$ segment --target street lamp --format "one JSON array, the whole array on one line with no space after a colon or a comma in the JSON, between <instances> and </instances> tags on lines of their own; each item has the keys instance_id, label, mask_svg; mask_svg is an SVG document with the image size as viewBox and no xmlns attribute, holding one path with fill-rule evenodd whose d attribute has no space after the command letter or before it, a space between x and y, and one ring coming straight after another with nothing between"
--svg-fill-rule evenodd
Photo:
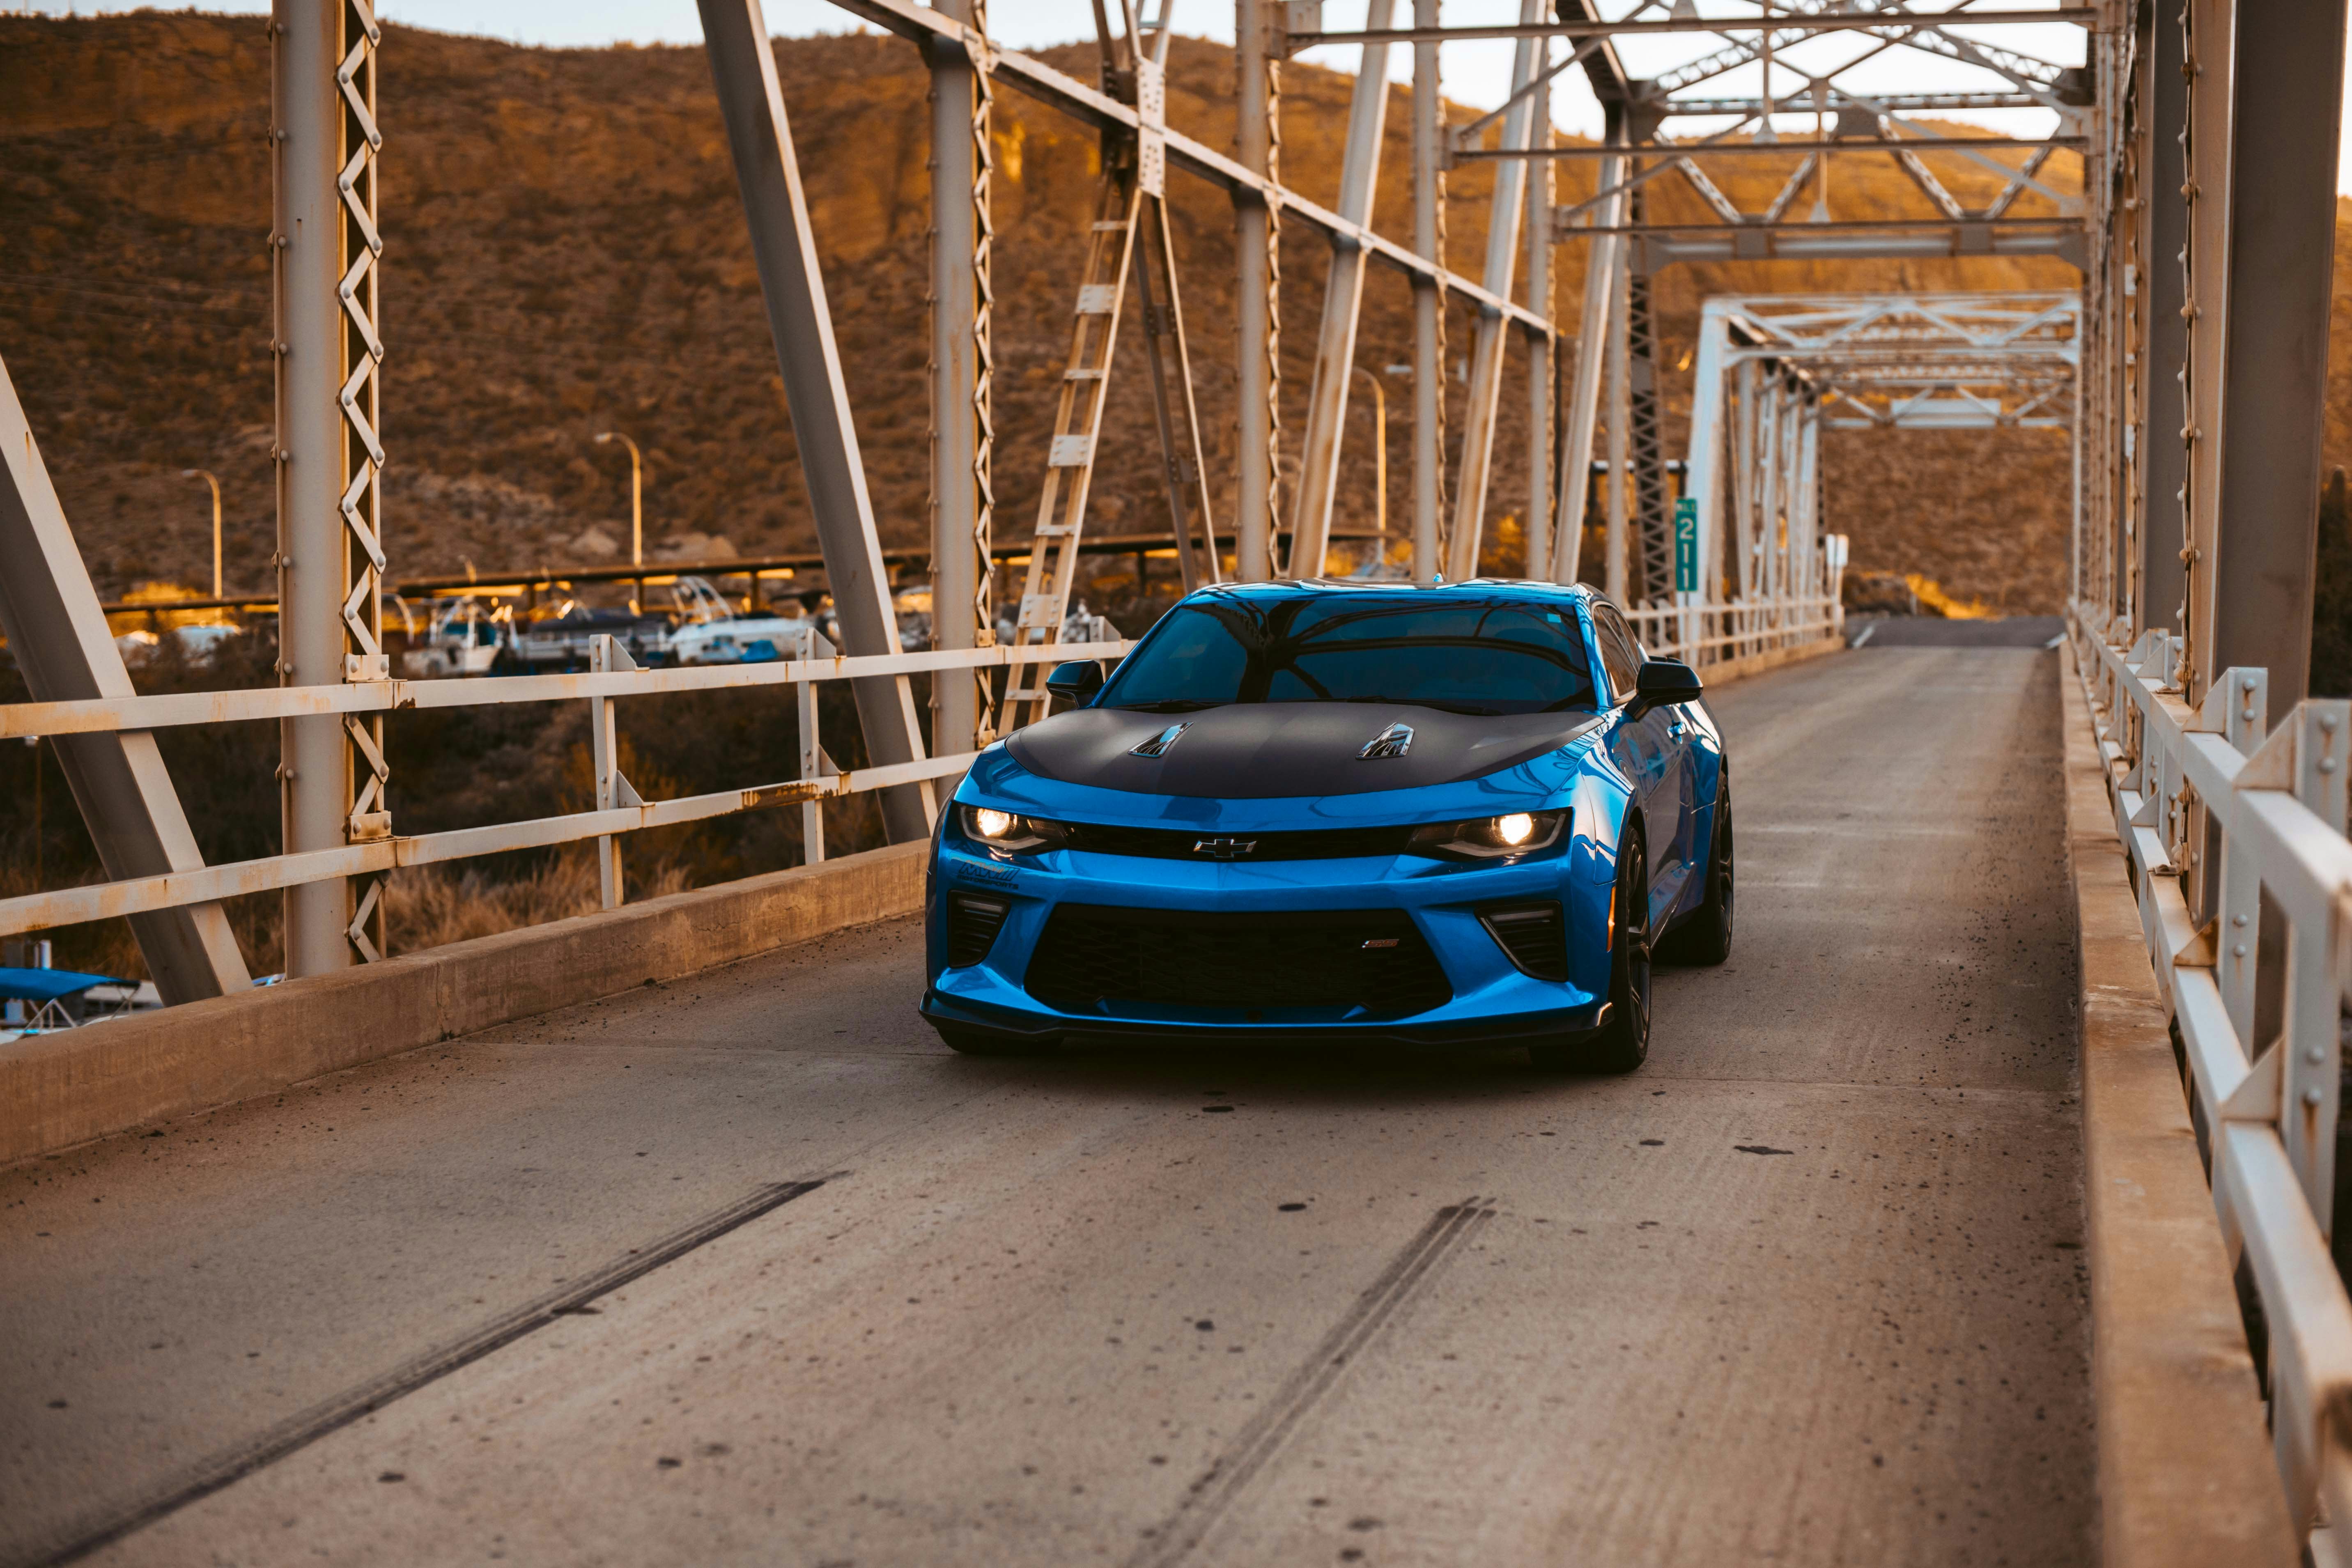
<instances>
[{"instance_id":1,"label":"street lamp","mask_svg":"<svg viewBox=\"0 0 2352 1568\"><path fill-rule=\"evenodd\" d=\"M601 446L617 438L627 447L632 459L632 565L642 564L642 458L637 445L626 435L614 432L602 432L593 437L593 441Z\"/></svg>"},{"instance_id":2,"label":"street lamp","mask_svg":"<svg viewBox=\"0 0 2352 1568\"><path fill-rule=\"evenodd\" d=\"M212 500L213 548L213 597L218 599L224 596L222 531L222 506L218 479L210 471L199 468L187 468L181 471L184 478L203 478L210 487Z\"/></svg>"},{"instance_id":3,"label":"street lamp","mask_svg":"<svg viewBox=\"0 0 2352 1568\"><path fill-rule=\"evenodd\" d=\"M1353 367L1356 373L1366 375L1374 394L1376 428L1378 437L1376 468L1377 525L1383 562L1388 540L1388 452L1384 387L1381 378L1367 366L1359 364Z\"/></svg>"},{"instance_id":4,"label":"street lamp","mask_svg":"<svg viewBox=\"0 0 2352 1568\"><path fill-rule=\"evenodd\" d=\"M602 446L617 438L627 447L632 461L632 565L642 565L642 458L637 445L625 434L608 431L595 434L593 440ZM642 613L644 584L641 577L634 585L635 590L631 605L633 612Z\"/></svg>"}]
</instances>

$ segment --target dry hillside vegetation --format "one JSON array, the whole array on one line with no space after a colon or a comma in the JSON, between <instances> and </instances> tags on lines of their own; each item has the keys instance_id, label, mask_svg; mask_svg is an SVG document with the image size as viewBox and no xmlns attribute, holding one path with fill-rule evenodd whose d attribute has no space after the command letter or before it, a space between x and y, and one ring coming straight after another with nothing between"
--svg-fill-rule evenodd
<instances>
[{"instance_id":1,"label":"dry hillside vegetation","mask_svg":"<svg viewBox=\"0 0 2352 1568\"><path fill-rule=\"evenodd\" d=\"M646 447L650 540L742 552L811 548L814 538L706 62L698 49L541 50L394 26L383 52L385 395L389 542L397 572L570 562L626 538L626 457L588 437L614 426ZM212 467L226 488L231 587L265 589L275 524L269 482L268 45L259 18L147 14L88 20L0 16L0 342L95 575L109 595L152 578L201 584L209 571L201 489L179 470ZM895 545L927 537L926 80L913 48L892 37L784 40L777 47L882 532ZM1866 568L1925 571L1953 592L2021 610L2054 607L2063 569L2070 476L2063 441L2034 434L1837 436L1827 444L1828 511ZM1098 152L1092 132L1007 89L996 121L1000 537L1025 538L1035 502ZM1683 362L1701 295L1723 290L2064 288L2076 279L2060 262L1975 258L1909 263L1769 263L1672 268L1658 286L1670 369ZM1234 432L1232 216L1221 193L1178 175L1174 214L1219 508L1229 518ZM1120 532L1164 527L1148 405L1129 333L1095 491L1094 525ZM1348 80L1297 66L1285 72L1284 172L1310 195L1333 198ZM1309 378L1325 247L1297 225L1283 255L1284 421L1295 440ZM1231 144L1232 56L1220 45L1180 41L1171 76L1171 119L1215 147ZM1494 568L1510 569L1525 489L1523 375L1511 370L1489 510ZM1922 200L1891 164L1856 156L1837 164L1838 216L1917 215ZM1410 293L1400 277L1374 270L1358 363L1378 368L1407 357ZM1451 176L1450 257L1477 266L1491 164ZM1371 417L1358 387L1341 526L1372 521ZM1403 89L1397 89L1377 223L1409 233ZM1750 211L1766 204L1795 156L1726 167L1717 179ZM1964 201L1982 200L1994 176L1948 156L1937 167ZM1695 195L1661 181L1654 216L1705 217ZM1406 493L1403 396L1391 399L1395 495ZM1560 299L1570 320L1582 262L1577 245L1559 250ZM1560 167L1561 195L1591 190L1591 168ZM1087 75L1091 47L1056 52L1064 68ZM1454 315L1449 355L1467 345L1468 319ZM2063 187L2077 173L2063 153L2049 176Z\"/></svg>"}]
</instances>

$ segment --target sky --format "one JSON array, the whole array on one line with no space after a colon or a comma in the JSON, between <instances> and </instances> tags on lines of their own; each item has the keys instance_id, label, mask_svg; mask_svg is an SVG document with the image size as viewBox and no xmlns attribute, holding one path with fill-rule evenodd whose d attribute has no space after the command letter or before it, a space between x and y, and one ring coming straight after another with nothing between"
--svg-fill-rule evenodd
<instances>
[{"instance_id":1,"label":"sky","mask_svg":"<svg viewBox=\"0 0 2352 1568\"><path fill-rule=\"evenodd\" d=\"M694 44L701 40L695 0L376 0L379 16L408 25L548 47L595 47L619 42ZM989 8L994 36L1008 47L1029 49L1093 36L1091 0L994 0ZM1490 108L1507 96L1513 47L1507 41L1446 45L1443 67L1445 90L1456 101ZM1899 80L1917 90L1982 89L1996 84L1972 68L1937 61L1913 51L1897 51L1879 62L1882 81ZM827 0L764 0L771 28L785 37L857 30L862 24ZM1969 35L2061 63L2081 63L2083 34L2063 27L1969 28ZM1713 39L1622 39L1620 48L1635 76L1652 76L1717 42ZM1563 132L1592 136L1600 127L1599 110L1576 71L1555 78L1553 120ZM1141 0L1147 12L1156 4L1175 4L1178 32L1232 41L1233 7L1226 0ZM1516 0L1448 0L1444 17L1449 26L1516 20ZM26 5L0 0L0 7L54 15L139 9L135 0L36 0ZM2053 118L2037 110L1976 117L1988 127L2013 136L2045 133ZM1865 47L1850 36L1813 39L1792 60L1816 68ZM1327 0L1326 22L1332 29L1361 25L1367 0ZM1357 64L1355 48L1328 47L1302 54L1303 59L1352 73ZM2338 158L2338 190L2352 195L2352 114L2347 114ZM1753 68L1722 77L1717 91L1755 93L1760 71ZM268 0L209 0L203 10L268 12ZM1391 50L1391 77L1409 79L1411 50ZM1804 134L1806 116L1784 119L1783 134ZM1788 92L1798 79L1785 71L1774 79L1777 90ZM1754 15L1745 4L1722 14ZM1398 0L1401 20L1410 5Z\"/></svg>"}]
</instances>

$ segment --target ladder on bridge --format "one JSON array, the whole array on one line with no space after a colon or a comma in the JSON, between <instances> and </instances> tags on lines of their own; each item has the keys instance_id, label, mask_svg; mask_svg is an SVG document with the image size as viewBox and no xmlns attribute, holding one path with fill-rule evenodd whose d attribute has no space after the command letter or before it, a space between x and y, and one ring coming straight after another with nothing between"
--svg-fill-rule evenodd
<instances>
[{"instance_id":1,"label":"ladder on bridge","mask_svg":"<svg viewBox=\"0 0 2352 1568\"><path fill-rule=\"evenodd\" d=\"M1113 35L1097 5L1107 86L1139 105L1148 129L1133 142L1106 151L1032 544L1012 645L1044 647L1059 642L1076 575L1087 500L1130 273L1144 308L1145 341L1171 524L1184 589L1222 577L1166 205L1164 148L1150 128L1164 120L1164 70L1171 32L1165 7L1145 53L1130 0L1124 0L1124 36ZM1044 684L1048 664L1013 665L992 729L998 735L1045 716L1051 700ZM1192 519L1197 512L1202 537L1196 545Z\"/></svg>"}]
</instances>

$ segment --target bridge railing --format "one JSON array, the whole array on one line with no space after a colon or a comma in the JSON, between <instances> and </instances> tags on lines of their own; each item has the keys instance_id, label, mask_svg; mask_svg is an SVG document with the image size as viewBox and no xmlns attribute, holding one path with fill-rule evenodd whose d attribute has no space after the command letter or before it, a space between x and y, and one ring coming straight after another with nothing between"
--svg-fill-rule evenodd
<instances>
[{"instance_id":1,"label":"bridge railing","mask_svg":"<svg viewBox=\"0 0 2352 1568\"><path fill-rule=\"evenodd\" d=\"M2187 1096L2231 1261L2260 1298L2249 1327L2270 1404L2276 1460L2293 1516L2307 1532L2324 1513L2336 1527L2310 1536L2313 1561L2352 1563L2352 1306L2331 1249L2344 1004L2352 994L2352 843L2347 839L2347 756L2352 753L2352 702L2307 700L2266 731L2267 679L2263 669L2230 668L2193 709L2175 680L2178 640L2158 629L2119 647L2128 626L2085 605L2071 617L2078 660L2157 981L2176 1029Z\"/></svg>"},{"instance_id":2,"label":"bridge railing","mask_svg":"<svg viewBox=\"0 0 2352 1568\"><path fill-rule=\"evenodd\" d=\"M1822 640L1843 634L1843 609L1836 595L1813 595L1727 603L1698 607L1669 606L1626 610L1626 617L1652 657L1677 658L1694 665L1718 663Z\"/></svg>"},{"instance_id":3,"label":"bridge railing","mask_svg":"<svg viewBox=\"0 0 2352 1568\"><path fill-rule=\"evenodd\" d=\"M797 803L803 806L805 858L823 858L821 801L962 774L978 753L965 752L849 771L835 770L819 743L815 689L824 681L1123 657L1133 644L1115 641L842 657L805 641L798 658L757 663L663 668L635 668L614 639L599 637L589 672L478 679L405 679L0 705L0 741L326 714L346 715L354 734L366 733L355 717L366 713L574 700L589 703L598 809L415 836L391 835L340 847L0 899L1 936L416 866L591 840L599 840L603 903L609 909L622 900L617 835ZM801 777L664 801L643 802L618 770L613 712L615 700L668 693L794 687L799 698Z\"/></svg>"}]
</instances>

